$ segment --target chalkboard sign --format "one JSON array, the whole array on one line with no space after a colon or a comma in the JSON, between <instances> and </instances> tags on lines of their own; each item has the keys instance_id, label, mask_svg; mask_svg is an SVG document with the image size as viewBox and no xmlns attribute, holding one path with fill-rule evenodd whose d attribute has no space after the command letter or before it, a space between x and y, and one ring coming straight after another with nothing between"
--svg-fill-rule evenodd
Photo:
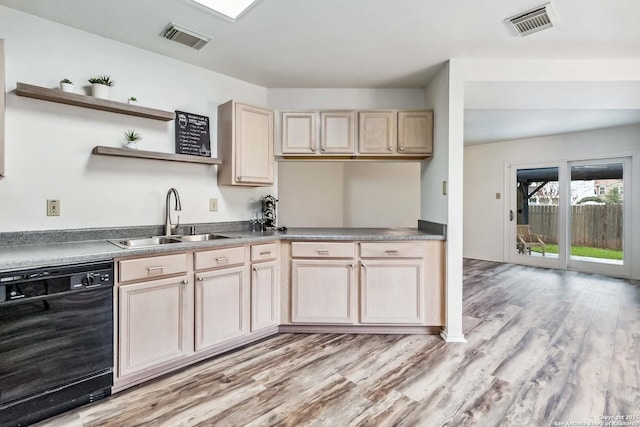
<instances>
[{"instance_id":1,"label":"chalkboard sign","mask_svg":"<svg viewBox=\"0 0 640 427\"><path fill-rule=\"evenodd\" d=\"M209 117L199 115L176 110L175 131L175 136L176 154L182 154L200 156L211 157L211 151L209 127Z\"/></svg>"}]
</instances>

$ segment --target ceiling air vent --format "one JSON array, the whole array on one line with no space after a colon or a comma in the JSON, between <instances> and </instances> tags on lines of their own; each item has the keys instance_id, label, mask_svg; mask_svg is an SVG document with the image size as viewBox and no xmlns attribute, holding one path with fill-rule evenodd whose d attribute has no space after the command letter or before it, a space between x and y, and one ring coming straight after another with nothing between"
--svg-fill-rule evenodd
<instances>
[{"instance_id":1,"label":"ceiling air vent","mask_svg":"<svg viewBox=\"0 0 640 427\"><path fill-rule=\"evenodd\" d=\"M511 24L518 36L526 36L545 29L553 27L557 20L550 3L532 9L507 19L506 21Z\"/></svg>"},{"instance_id":2,"label":"ceiling air vent","mask_svg":"<svg viewBox=\"0 0 640 427\"><path fill-rule=\"evenodd\" d=\"M211 39L211 38L189 29L183 27L176 24L170 23L162 32L160 35L167 39L172 40L198 50L205 46Z\"/></svg>"}]
</instances>

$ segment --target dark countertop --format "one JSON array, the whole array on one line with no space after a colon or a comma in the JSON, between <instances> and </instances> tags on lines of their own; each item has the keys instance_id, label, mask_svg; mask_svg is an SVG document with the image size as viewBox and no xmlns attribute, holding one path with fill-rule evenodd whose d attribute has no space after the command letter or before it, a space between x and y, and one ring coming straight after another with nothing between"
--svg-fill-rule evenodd
<instances>
[{"instance_id":1,"label":"dark countertop","mask_svg":"<svg viewBox=\"0 0 640 427\"><path fill-rule=\"evenodd\" d=\"M421 231L416 228L291 228L284 232L227 231L219 233L235 238L198 242L189 242L128 249L124 249L106 240L94 240L58 243L52 243L6 246L0 246L0 271L14 270L47 266L110 260L117 257L141 255L212 248L223 246L240 245L278 240L301 240L310 241L343 240L347 241L356 240L381 241L398 240L444 240L444 236Z\"/></svg>"}]
</instances>

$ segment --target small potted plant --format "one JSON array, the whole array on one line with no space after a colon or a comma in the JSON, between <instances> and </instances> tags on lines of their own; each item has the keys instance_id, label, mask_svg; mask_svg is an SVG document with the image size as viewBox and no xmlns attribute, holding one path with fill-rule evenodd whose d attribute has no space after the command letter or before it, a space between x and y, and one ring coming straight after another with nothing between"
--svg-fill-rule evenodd
<instances>
[{"instance_id":1,"label":"small potted plant","mask_svg":"<svg viewBox=\"0 0 640 427\"><path fill-rule=\"evenodd\" d=\"M95 77L88 80L92 85L92 95L97 98L106 99L110 99L110 88L116 83L110 79L110 76L104 75L102 76Z\"/></svg>"},{"instance_id":2,"label":"small potted plant","mask_svg":"<svg viewBox=\"0 0 640 427\"><path fill-rule=\"evenodd\" d=\"M72 81L68 79L64 78L66 79L61 80L60 83L61 90L64 92L74 92L74 85Z\"/></svg>"},{"instance_id":3,"label":"small potted plant","mask_svg":"<svg viewBox=\"0 0 640 427\"><path fill-rule=\"evenodd\" d=\"M134 96L130 96L132 97L128 98L127 102L130 104L137 104L138 101L136 97Z\"/></svg>"},{"instance_id":4,"label":"small potted plant","mask_svg":"<svg viewBox=\"0 0 640 427\"><path fill-rule=\"evenodd\" d=\"M141 140L142 136L139 134L134 131L136 130L128 130L124 132L124 137L125 147L128 148L133 149L137 149L137 141Z\"/></svg>"}]
</instances>

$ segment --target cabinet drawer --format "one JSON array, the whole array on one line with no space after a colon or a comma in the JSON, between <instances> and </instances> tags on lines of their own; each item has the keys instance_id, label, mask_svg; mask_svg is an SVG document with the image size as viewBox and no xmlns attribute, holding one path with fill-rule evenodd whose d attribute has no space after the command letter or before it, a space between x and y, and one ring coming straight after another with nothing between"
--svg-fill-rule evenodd
<instances>
[{"instance_id":1,"label":"cabinet drawer","mask_svg":"<svg viewBox=\"0 0 640 427\"><path fill-rule=\"evenodd\" d=\"M143 279L154 278L178 274L186 273L187 269L187 254L175 254L171 255L157 256L145 258L119 261L119 281L124 282Z\"/></svg>"},{"instance_id":2,"label":"cabinet drawer","mask_svg":"<svg viewBox=\"0 0 640 427\"><path fill-rule=\"evenodd\" d=\"M355 255L355 243L319 242L294 242L291 246L292 257L303 258L353 258Z\"/></svg>"},{"instance_id":3,"label":"cabinet drawer","mask_svg":"<svg viewBox=\"0 0 640 427\"><path fill-rule=\"evenodd\" d=\"M361 244L361 258L421 258L425 256L425 247L424 242L366 242Z\"/></svg>"},{"instance_id":4,"label":"cabinet drawer","mask_svg":"<svg viewBox=\"0 0 640 427\"><path fill-rule=\"evenodd\" d=\"M251 245L251 262L261 261L272 260L276 258L277 252L277 247L276 243L270 243L266 244Z\"/></svg>"},{"instance_id":5,"label":"cabinet drawer","mask_svg":"<svg viewBox=\"0 0 640 427\"><path fill-rule=\"evenodd\" d=\"M195 269L199 270L236 265L240 265L245 263L245 247L234 247L232 248L227 248L205 251L195 253Z\"/></svg>"}]
</instances>

